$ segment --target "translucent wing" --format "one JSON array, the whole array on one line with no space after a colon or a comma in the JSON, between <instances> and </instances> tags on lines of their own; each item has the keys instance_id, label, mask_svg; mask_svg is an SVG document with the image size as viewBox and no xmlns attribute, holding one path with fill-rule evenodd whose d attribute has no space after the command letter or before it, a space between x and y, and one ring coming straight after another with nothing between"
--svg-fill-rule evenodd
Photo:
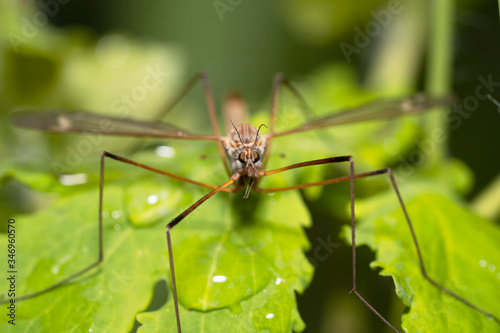
<instances>
[{"instance_id":1,"label":"translucent wing","mask_svg":"<svg viewBox=\"0 0 500 333\"><path fill-rule=\"evenodd\" d=\"M173 125L167 123L138 120L105 116L83 111L71 112L73 111L47 111L37 110L35 111L24 111L14 114L11 119L14 124L18 126L58 133L68 133L72 132L87 133L98 133L108 135L146 137L174 138L183 139L203 140L220 141L219 137L214 136L194 135L185 130Z\"/></svg>"},{"instance_id":2,"label":"translucent wing","mask_svg":"<svg viewBox=\"0 0 500 333\"><path fill-rule=\"evenodd\" d=\"M394 100L381 100L356 108L313 119L294 129L282 132L272 134L271 137L276 137L299 132L344 124L356 123L362 121L382 119L387 119L403 115L415 114L426 111L438 106L443 106L450 105L454 100L454 96L449 96L438 98L427 98L423 93L415 95L413 98L398 99Z\"/></svg>"}]
</instances>

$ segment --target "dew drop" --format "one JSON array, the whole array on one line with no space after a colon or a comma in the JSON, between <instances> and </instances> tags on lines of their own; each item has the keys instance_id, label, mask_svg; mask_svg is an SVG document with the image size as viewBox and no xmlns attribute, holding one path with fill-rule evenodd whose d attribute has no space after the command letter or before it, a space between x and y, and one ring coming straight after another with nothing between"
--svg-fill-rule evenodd
<instances>
[{"instance_id":1,"label":"dew drop","mask_svg":"<svg viewBox=\"0 0 500 333\"><path fill-rule=\"evenodd\" d=\"M481 268L485 268L487 265L487 261L483 259L482 258L479 262L479 265Z\"/></svg>"},{"instance_id":2,"label":"dew drop","mask_svg":"<svg viewBox=\"0 0 500 333\"><path fill-rule=\"evenodd\" d=\"M272 319L274 316L274 314L272 313L270 313L266 315L267 320L268 319Z\"/></svg>"},{"instance_id":3,"label":"dew drop","mask_svg":"<svg viewBox=\"0 0 500 333\"><path fill-rule=\"evenodd\" d=\"M71 258L71 256L70 255L66 255L62 257L58 262L60 265L65 263L69 261Z\"/></svg>"},{"instance_id":4,"label":"dew drop","mask_svg":"<svg viewBox=\"0 0 500 333\"><path fill-rule=\"evenodd\" d=\"M116 210L111 213L113 214L111 214L114 219L116 219L120 218L121 214L121 211L120 210Z\"/></svg>"},{"instance_id":5,"label":"dew drop","mask_svg":"<svg viewBox=\"0 0 500 333\"><path fill-rule=\"evenodd\" d=\"M215 275L214 277L213 275L212 281L215 283L219 283L227 281L227 277L222 275Z\"/></svg>"},{"instance_id":6,"label":"dew drop","mask_svg":"<svg viewBox=\"0 0 500 333\"><path fill-rule=\"evenodd\" d=\"M51 273L55 275L58 274L59 270L60 270L60 266L58 265L56 265L51 268Z\"/></svg>"},{"instance_id":7,"label":"dew drop","mask_svg":"<svg viewBox=\"0 0 500 333\"><path fill-rule=\"evenodd\" d=\"M78 173L80 174L65 175L61 175L59 178L60 183L65 186L71 186L83 184L87 183L88 179L88 175L84 173Z\"/></svg>"},{"instance_id":8,"label":"dew drop","mask_svg":"<svg viewBox=\"0 0 500 333\"><path fill-rule=\"evenodd\" d=\"M491 270L489 271L494 272L496 270L496 266L493 264L489 264L488 266L488 270Z\"/></svg>"},{"instance_id":9,"label":"dew drop","mask_svg":"<svg viewBox=\"0 0 500 333\"><path fill-rule=\"evenodd\" d=\"M117 231L121 230L121 225L117 223L117 224L114 225L114 229Z\"/></svg>"},{"instance_id":10,"label":"dew drop","mask_svg":"<svg viewBox=\"0 0 500 333\"><path fill-rule=\"evenodd\" d=\"M158 196L156 195L151 195L147 198L147 202L152 205L153 204L157 203L158 201Z\"/></svg>"},{"instance_id":11,"label":"dew drop","mask_svg":"<svg viewBox=\"0 0 500 333\"><path fill-rule=\"evenodd\" d=\"M162 146L164 145L156 147L155 152L158 156L166 158L171 158L175 156L175 149L169 146ZM178 132L181 133L183 132Z\"/></svg>"},{"instance_id":12,"label":"dew drop","mask_svg":"<svg viewBox=\"0 0 500 333\"><path fill-rule=\"evenodd\" d=\"M277 278L275 282L276 285L280 285L282 281L282 279L281 278Z\"/></svg>"}]
</instances>

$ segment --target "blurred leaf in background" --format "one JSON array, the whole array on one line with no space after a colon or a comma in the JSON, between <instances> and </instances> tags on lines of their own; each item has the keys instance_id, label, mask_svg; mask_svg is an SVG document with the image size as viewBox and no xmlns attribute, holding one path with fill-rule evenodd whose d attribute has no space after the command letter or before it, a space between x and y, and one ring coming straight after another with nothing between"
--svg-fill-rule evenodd
<instances>
[{"instance_id":1,"label":"blurred leaf in background","mask_svg":"<svg viewBox=\"0 0 500 333\"><path fill-rule=\"evenodd\" d=\"M0 72L2 76L0 94L1 139L0 148L1 155L7 157L2 159L2 178L13 187L2 189L4 197L20 188L10 180L11 171L22 165L35 173L42 173L44 180L32 182L37 190L54 191L48 184L55 185L60 174L89 173L92 178L98 167L97 155L104 149L124 149L134 143L133 139L104 138L100 135L55 135L12 128L8 117L15 111L26 109L47 109L90 110L115 116L149 118L166 100L165 91L174 86L182 72L182 60L177 49L156 44L140 42L119 34L111 34L98 38L90 31L82 28L54 29L46 20L42 20L44 13L30 2L1 1L2 29L6 37L1 40ZM2 201L2 217L10 216L24 200L15 203ZM24 177L30 177L28 173L21 172Z\"/></svg>"},{"instance_id":2,"label":"blurred leaf in background","mask_svg":"<svg viewBox=\"0 0 500 333\"><path fill-rule=\"evenodd\" d=\"M372 0L363 2L363 9L361 12L358 4L348 2L316 0L312 1L299 0L295 0L288 3L282 3L281 8L285 14L284 17L292 30L302 42L314 45L324 45L336 40L335 38L349 30L354 26L361 25L368 21L371 17L373 10L383 6L387 2L382 0Z\"/></svg>"},{"instance_id":3,"label":"blurred leaf in background","mask_svg":"<svg viewBox=\"0 0 500 333\"><path fill-rule=\"evenodd\" d=\"M7 117L14 110L31 108L48 109L89 110L120 117L150 118L167 99L165 92L176 84L183 71L181 54L176 48L139 41L122 34L111 34L99 37L84 27L75 27L62 30L52 28L48 21L37 21L45 13L28 2L22 2L17 5L11 1L1 1L4 30L7 38L2 40L1 64L2 82L2 123L6 127L2 139L2 152L22 162L41 161L47 170L55 169L50 164L49 149L56 153L55 157L61 160L73 158L74 165L63 164L67 167L66 173L74 172L87 156L101 150L103 146L110 148L127 146L122 139L103 141L102 137L86 138L71 136L51 136L31 131L13 131ZM48 146L49 142L55 145Z\"/></svg>"}]
</instances>

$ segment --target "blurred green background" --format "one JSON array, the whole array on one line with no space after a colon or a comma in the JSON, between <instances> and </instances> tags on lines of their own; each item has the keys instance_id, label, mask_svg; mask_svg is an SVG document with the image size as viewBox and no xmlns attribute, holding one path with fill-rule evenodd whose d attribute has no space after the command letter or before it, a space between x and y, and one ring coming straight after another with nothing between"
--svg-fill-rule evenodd
<instances>
[{"instance_id":1,"label":"blurred green background","mask_svg":"<svg viewBox=\"0 0 500 333\"><path fill-rule=\"evenodd\" d=\"M6 38L2 38L2 75L0 95L6 97L0 103L2 114L2 161L31 163L33 154L45 155L40 150L58 150L44 147L23 135L14 134L8 119L10 112L23 104L46 108L79 108L94 109L111 104L121 90L116 78L123 75L125 81L135 82L143 76L145 64L164 64L168 70L166 91L155 91L142 111L131 115L147 118L168 95L167 91L179 86L199 70L206 70L210 76L216 104L219 108L227 91L234 89L240 90L248 102L251 110L268 108L273 74L283 72L292 80L304 80L323 67L333 63L348 64L340 46L344 43L352 44L356 37L356 28L362 28L373 19L372 11L389 6L385 1L370 0L354 2L330 1L181 1L141 2L128 0L84 1L73 0L54 8L50 23L38 32L36 37L21 45L36 44L40 65L29 61L31 67L23 66L23 56L15 56L9 46L9 32L22 26L22 16L40 9L31 8L28 1L2 1L2 27ZM478 78L492 76L495 82L500 79L497 61L500 57L498 18L498 4L491 1L460 1L453 4L452 80L450 89L462 100L474 94L479 83ZM368 331L378 332L386 328L348 293L350 285L348 273L334 279L330 276L337 267L349 267L349 249L345 247L317 271L312 286L299 299L299 310L307 325L306 332L327 332L334 329L346 332ZM349 63L355 70L361 84L376 86L373 77L380 79L380 88L407 93L408 87L396 87L400 83L418 90L424 89L430 54L419 40L412 40L432 33L432 26L422 19L408 39L399 38L397 52L385 54L380 49L390 44L390 37L395 27L390 25L365 48L351 56ZM500 108L486 99L455 129L449 131L448 154L465 162L474 172L474 186L465 196L472 200L490 185L500 170L499 144L500 140ZM374 296L381 300L380 311L398 317L403 308L390 301L393 294L391 280L379 278L369 270L368 263L372 255L365 250L359 272L372 280L366 285L381 293ZM107 65L111 77L108 88L96 92L92 82L106 81L107 74L98 71L85 53L94 50L99 63ZM62 80L50 70L42 71L48 59L52 59L55 67L62 63L71 68ZM199 88L189 95L187 108L205 110L204 101ZM323 225L308 231L313 244L316 238L328 232ZM379 63L392 63L395 67L381 75L375 74ZM427 1L419 16L428 17L432 1ZM188 118L179 122L203 126L203 120ZM118 34L123 37L108 40L99 38L109 34ZM414 6L412 10L417 11L418 7L409 1L402 1L400 6ZM416 18L403 10L400 20ZM313 214L322 209L310 203ZM134 57L132 66L138 73L128 72ZM495 91L492 96L500 100L500 94ZM57 145L59 139L51 138L52 144ZM109 145L122 145L122 140ZM123 61L124 54L131 56ZM397 26L404 33L409 31Z\"/></svg>"},{"instance_id":2,"label":"blurred green background","mask_svg":"<svg viewBox=\"0 0 500 333\"><path fill-rule=\"evenodd\" d=\"M176 48L180 52L182 76L176 84L178 85L199 70L206 70L210 75L217 106L229 89L239 89L253 106L260 105L269 97L272 77L279 70L292 79L301 79L313 70L333 61L346 61L339 46L341 42L353 44L356 27L363 27L370 18L372 10L383 5L384 1L369 0L350 5L332 1L234 1L234 5L219 8L216 1L166 1L155 3L140 3L133 1L90 1L71 1L59 7L56 15L50 19L54 25L63 28L79 26L97 37L111 33L122 33L142 41L165 43ZM454 6L453 85L451 90L462 98L474 93L478 75L497 77L498 67L495 62L499 57L497 3L484 1L459 1ZM475 172L475 184L470 196L474 196L492 180L498 172L500 163L495 147L500 138L498 127L499 113L491 101L481 101L480 107L457 129L450 132L449 148L452 155L466 162ZM376 40L359 54L352 54L352 64L358 68L361 81L365 69L373 63L372 53L376 48Z\"/></svg>"}]
</instances>

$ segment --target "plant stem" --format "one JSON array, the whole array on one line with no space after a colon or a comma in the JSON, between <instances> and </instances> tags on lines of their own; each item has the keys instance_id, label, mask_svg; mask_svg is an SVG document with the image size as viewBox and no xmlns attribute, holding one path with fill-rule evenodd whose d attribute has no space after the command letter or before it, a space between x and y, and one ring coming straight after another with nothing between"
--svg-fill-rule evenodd
<instances>
[{"instance_id":1,"label":"plant stem","mask_svg":"<svg viewBox=\"0 0 500 333\"><path fill-rule=\"evenodd\" d=\"M428 0L428 7L430 20L429 25L429 36L428 59L426 89L428 93L434 96L442 96L450 93L452 71L451 70L453 51L453 0L438 0L440 1ZM448 133L448 127L443 116L445 109L440 112L436 112L429 114L425 121L424 128L427 137L432 140L433 134L436 130L442 130ZM436 149L434 153L429 158L432 164L442 161L446 156L445 142L434 142Z\"/></svg>"}]
</instances>

